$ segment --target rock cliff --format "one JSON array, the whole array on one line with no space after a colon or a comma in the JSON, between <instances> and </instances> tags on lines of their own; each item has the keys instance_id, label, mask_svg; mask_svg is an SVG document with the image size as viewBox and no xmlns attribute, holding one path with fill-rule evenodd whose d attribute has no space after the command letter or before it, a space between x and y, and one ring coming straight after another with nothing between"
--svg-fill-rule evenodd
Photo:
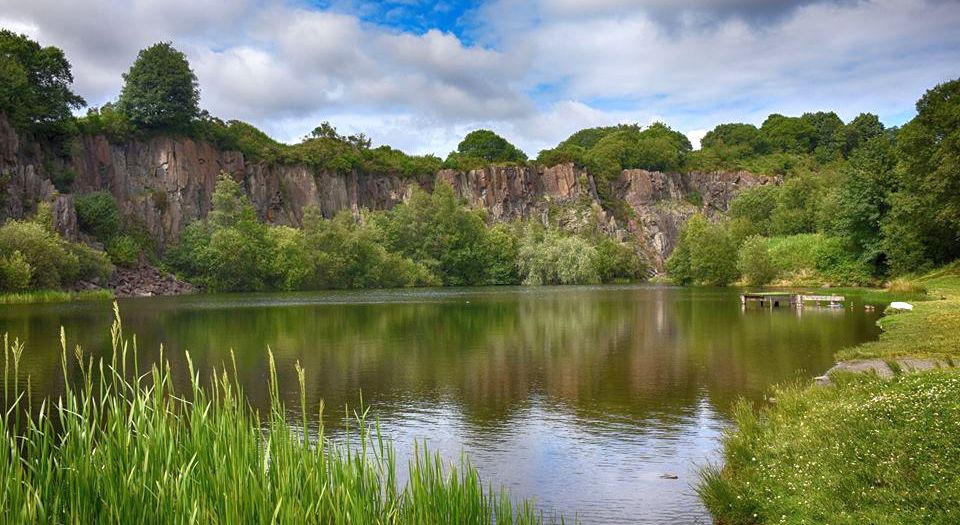
<instances>
[{"instance_id":1,"label":"rock cliff","mask_svg":"<svg viewBox=\"0 0 960 525\"><path fill-rule=\"evenodd\" d=\"M726 210L735 193L745 188L777 181L747 173L664 173L625 169L613 185L613 197L628 203L629 215L618 220L600 204L593 176L571 164L552 167L496 166L465 172L442 170L433 177L410 179L391 174L343 173L325 171L297 165L282 165L248 161L240 152L219 150L209 143L181 137L154 137L115 145L102 136L83 136L76 140L68 153L52 154L41 145L19 135L0 114L0 219L26 216L42 201L50 202L59 231L72 239L78 235L72 193L107 190L116 197L125 221L149 231L161 249L176 243L187 223L206 216L210 210L212 194L218 174L224 171L242 183L261 218L275 224L300 225L306 205L315 204L328 218L341 210L388 209L408 198L416 186L430 191L438 181L447 183L471 205L484 208L493 220L531 219L575 226L590 221L614 237L635 239L652 266L658 270L673 249L681 224L698 209L711 216ZM58 192L52 180L58 176L67 183L63 193Z\"/></svg>"}]
</instances>

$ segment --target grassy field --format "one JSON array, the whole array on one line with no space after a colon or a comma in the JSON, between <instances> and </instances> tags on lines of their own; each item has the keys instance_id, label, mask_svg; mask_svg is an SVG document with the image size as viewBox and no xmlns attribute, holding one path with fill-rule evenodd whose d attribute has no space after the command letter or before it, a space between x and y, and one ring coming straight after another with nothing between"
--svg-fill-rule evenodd
<instances>
[{"instance_id":1,"label":"grassy field","mask_svg":"<svg viewBox=\"0 0 960 525\"><path fill-rule=\"evenodd\" d=\"M397 481L395 452L380 438L379 429L366 427L363 414L357 415L358 428L352 441L333 445L321 432L311 437L301 431L312 419L304 410L303 371L296 365L301 389L300 423L291 425L278 396L277 377L271 354L270 384L274 403L269 413L259 414L249 406L235 378L236 370L218 372L209 384L202 385L187 356L193 386L185 392L174 391L169 364L138 371L136 347L124 339L118 313L112 332L113 358L97 361L63 347L63 368L67 389L62 397L44 400L40 410L27 408L38 406L18 373L23 346L4 338L4 411L0 419L0 523L468 523L483 524L538 523L544 520L527 500L514 505L506 493L484 484L465 458L454 467L420 448L409 466L409 481L401 486ZM73 377L67 362L76 360L83 372Z\"/></svg>"},{"instance_id":2,"label":"grassy field","mask_svg":"<svg viewBox=\"0 0 960 525\"><path fill-rule=\"evenodd\" d=\"M103 289L99 290L75 292L67 291L34 291L14 293L0 293L0 304L18 304L51 303L77 301L110 300L114 299L114 293L110 290Z\"/></svg>"},{"instance_id":3,"label":"grassy field","mask_svg":"<svg viewBox=\"0 0 960 525\"><path fill-rule=\"evenodd\" d=\"M960 327L960 265L952 266L918 278L914 281L923 285L935 300L915 302L913 311L886 316L879 321L884 331L879 340L841 351L838 355L840 360L875 358L888 359L902 357L931 357L955 360L960 364L960 336L957 331Z\"/></svg>"},{"instance_id":4,"label":"grassy field","mask_svg":"<svg viewBox=\"0 0 960 525\"><path fill-rule=\"evenodd\" d=\"M725 465L704 469L698 493L720 525L776 523L799 524L960 524L960 398L960 370L941 369L900 375L885 380L872 375L837 374L833 385L825 387L802 384L779 387L771 393L771 401L758 408L742 402L735 408L733 425L723 439ZM935 357L960 362L960 268L954 266L916 279L938 299L915 303L915 311L885 316L880 340L839 352L840 359L862 358Z\"/></svg>"}]
</instances>

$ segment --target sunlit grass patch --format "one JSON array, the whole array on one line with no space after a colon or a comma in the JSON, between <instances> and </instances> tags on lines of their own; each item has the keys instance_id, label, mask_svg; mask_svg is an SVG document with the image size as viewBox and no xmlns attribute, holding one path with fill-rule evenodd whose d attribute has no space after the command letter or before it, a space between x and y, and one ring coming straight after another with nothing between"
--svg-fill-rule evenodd
<instances>
[{"instance_id":1,"label":"sunlit grass patch","mask_svg":"<svg viewBox=\"0 0 960 525\"><path fill-rule=\"evenodd\" d=\"M960 328L960 278L955 269L938 271L919 281L930 290L935 300L913 302L914 310L885 316L878 322L884 330L878 341L870 342L838 352L839 360L853 359L909 357L956 358L960 357L960 338L957 333Z\"/></svg>"},{"instance_id":2,"label":"sunlit grass patch","mask_svg":"<svg viewBox=\"0 0 960 525\"><path fill-rule=\"evenodd\" d=\"M780 388L773 395L776 402L757 411L744 403L737 407L734 417L736 427L724 437L725 467L705 469L699 489L701 497L719 523L862 523L885 524L918 523L960 523L960 445L960 370L941 370L903 375L887 381L866 374L839 376L836 387L818 388L795 386Z\"/></svg>"},{"instance_id":3,"label":"sunlit grass patch","mask_svg":"<svg viewBox=\"0 0 960 525\"><path fill-rule=\"evenodd\" d=\"M77 301L94 301L98 300L103 301L115 299L112 290L103 289L98 290L84 291L77 292L52 290L5 293L0 294L0 304L16 304L49 303Z\"/></svg>"}]
</instances>

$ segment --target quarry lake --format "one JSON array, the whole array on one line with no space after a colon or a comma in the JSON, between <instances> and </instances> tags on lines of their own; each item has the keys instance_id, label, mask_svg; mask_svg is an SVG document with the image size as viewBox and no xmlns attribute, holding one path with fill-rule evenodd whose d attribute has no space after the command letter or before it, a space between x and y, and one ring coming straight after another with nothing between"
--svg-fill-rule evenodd
<instances>
[{"instance_id":1,"label":"quarry lake","mask_svg":"<svg viewBox=\"0 0 960 525\"><path fill-rule=\"evenodd\" d=\"M832 365L834 351L878 337L877 313L865 312L861 303L845 309L740 309L739 290L634 286L488 288L193 296L120 300L125 332L137 334L142 362L157 357L160 343L186 385L186 349L200 371L230 363L233 348L239 377L254 407L267 404L267 345L275 353L281 388L292 405L297 402L296 360L306 368L307 401L316 408L324 401L326 432L335 439L343 432L346 406L357 407L361 398L397 450L402 466L418 440L453 461L466 452L485 482L504 483L514 497L532 497L547 514L554 512L589 523L710 523L693 490L699 465L718 460L718 441L733 402L740 397L761 400L770 385L819 375ZM64 326L70 350L78 343L90 354L109 348L111 303L0 306L0 330L27 342L21 373L30 377L34 398L62 391L59 331Z\"/></svg>"}]
</instances>

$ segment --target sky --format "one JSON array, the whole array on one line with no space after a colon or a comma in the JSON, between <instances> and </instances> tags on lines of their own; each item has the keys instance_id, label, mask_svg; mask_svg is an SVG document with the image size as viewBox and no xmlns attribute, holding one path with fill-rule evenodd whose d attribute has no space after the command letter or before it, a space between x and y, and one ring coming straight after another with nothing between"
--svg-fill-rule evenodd
<instances>
[{"instance_id":1,"label":"sky","mask_svg":"<svg viewBox=\"0 0 960 525\"><path fill-rule=\"evenodd\" d=\"M73 66L75 89L92 107L116 99L125 73L141 49L159 41L170 41L187 55L200 83L202 107L221 118L249 121L279 140L294 143L323 121L329 121L345 134L364 132L377 144L388 144L411 153L447 155L470 130L488 127L534 156L583 127L661 121L688 135L695 146L706 131L723 122L761 123L771 113L798 115L808 111L835 111L847 122L861 112L876 112L887 125L899 125L913 117L915 101L929 88L960 75L960 0L440 0L385 0L0 0L0 26L63 49Z\"/></svg>"}]
</instances>

